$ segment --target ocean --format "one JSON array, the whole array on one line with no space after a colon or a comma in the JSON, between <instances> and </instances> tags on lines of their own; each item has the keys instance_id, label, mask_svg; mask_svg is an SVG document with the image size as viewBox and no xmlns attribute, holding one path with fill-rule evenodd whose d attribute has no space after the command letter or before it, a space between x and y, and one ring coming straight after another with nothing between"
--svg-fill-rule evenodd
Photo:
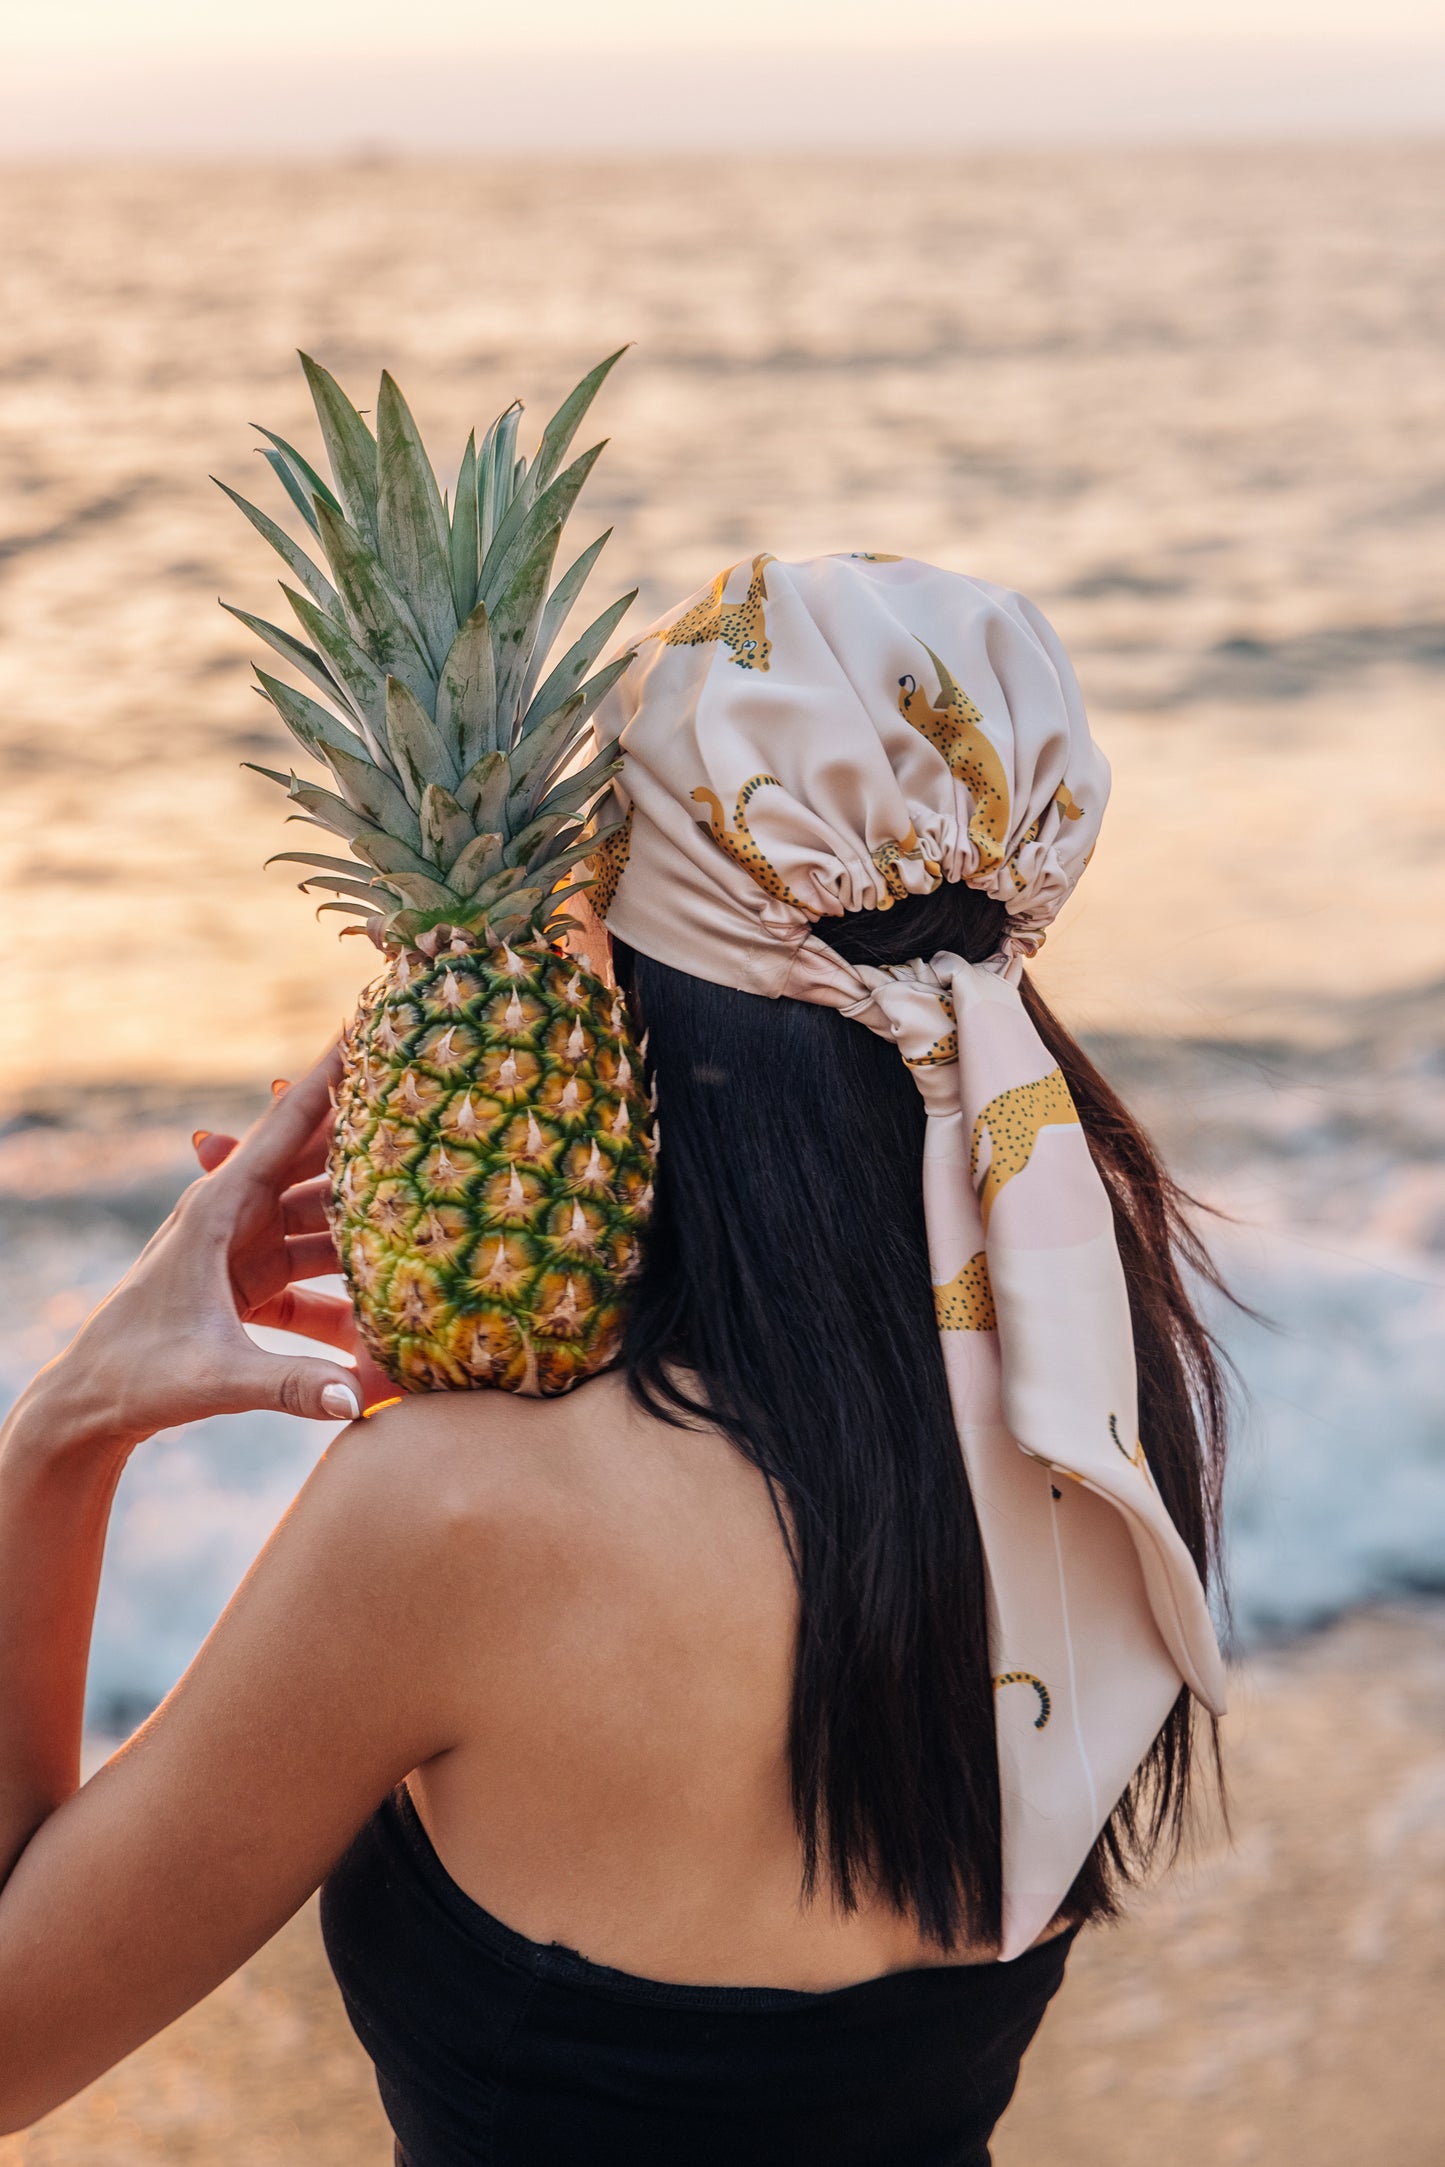
<instances>
[{"instance_id":1,"label":"ocean","mask_svg":"<svg viewBox=\"0 0 1445 2167\"><path fill-rule=\"evenodd\" d=\"M899 549L1024 588L1048 611L1072 650L1117 786L1096 864L1044 954L1041 978L1208 1206L1210 1239L1246 1311L1217 1313L1241 1385L1229 1513L1235 1627L1243 1645L1303 1631L1374 1597L1445 1586L1445 736L1444 536L1445 148L1421 146L728 161L8 168L0 202L0 884L8 937L0 947L0 1393L14 1392L113 1282L184 1181L188 1130L245 1116L335 1028L366 967L263 858L286 843L274 792L238 764L285 760L278 727L247 690L248 643L214 598L270 610L266 554L205 476L271 503L249 421L311 443L294 346L317 353L365 405L385 364L455 462L468 429L520 391L534 416L611 346L635 340L597 412L612 441L590 490L594 528L614 527L596 596L640 586L635 623L754 550ZM179 1672L324 1442L326 1431L262 1416L205 1424L144 1447L122 1485L98 1618L91 1712L112 1731L148 1709Z\"/></svg>"}]
</instances>

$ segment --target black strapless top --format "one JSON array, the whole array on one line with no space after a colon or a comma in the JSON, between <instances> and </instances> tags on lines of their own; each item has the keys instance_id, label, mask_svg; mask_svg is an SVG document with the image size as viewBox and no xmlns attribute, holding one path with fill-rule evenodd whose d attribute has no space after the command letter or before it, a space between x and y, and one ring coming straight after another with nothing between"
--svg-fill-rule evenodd
<instances>
[{"instance_id":1,"label":"black strapless top","mask_svg":"<svg viewBox=\"0 0 1445 2167\"><path fill-rule=\"evenodd\" d=\"M400 2167L988 2167L988 2137L1013 2094L1020 2062L1062 1977L1072 1935L1063 1935L1011 1962L918 1968L827 1993L676 1985L647 1981L593 1963L563 1946L534 1944L487 1914L447 1875L404 1789L370 1820L323 1887L321 1915L327 1950L354 2028L375 2065Z\"/></svg>"}]
</instances>

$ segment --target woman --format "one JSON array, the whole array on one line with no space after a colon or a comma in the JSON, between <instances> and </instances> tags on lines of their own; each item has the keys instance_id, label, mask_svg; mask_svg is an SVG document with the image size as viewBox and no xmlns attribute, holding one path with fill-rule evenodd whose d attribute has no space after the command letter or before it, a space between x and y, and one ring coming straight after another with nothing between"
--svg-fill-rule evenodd
<instances>
[{"instance_id":1,"label":"woman","mask_svg":"<svg viewBox=\"0 0 1445 2167\"><path fill-rule=\"evenodd\" d=\"M350 1310L299 1285L333 1264L322 1209L329 1061L284 1093L243 1143L204 1137L200 1180L116 1292L11 1413L0 1462L0 2127L19 2128L85 2084L225 1978L321 1884L329 1951L409 2167L481 2162L980 2163L1079 1925L1099 1917L1177 1825L1188 1792L1193 1704L1223 1706L1204 1594L1218 1512L1220 1380L1174 1259L1199 1260L1172 1189L1135 1124L1020 973L1093 849L1108 783L1057 639L1018 596L896 558L743 566L736 586L660 625L616 697L628 828L595 891L654 1074L662 1141L655 1220L620 1366L557 1402L443 1393L391 1403L335 1441L187 1676L139 1735L80 1790L76 1775L87 1642L109 1505L127 1454L162 1426L249 1406L338 1418L387 1388L337 1362L262 1354L241 1329L248 1318L353 1348Z\"/></svg>"}]
</instances>

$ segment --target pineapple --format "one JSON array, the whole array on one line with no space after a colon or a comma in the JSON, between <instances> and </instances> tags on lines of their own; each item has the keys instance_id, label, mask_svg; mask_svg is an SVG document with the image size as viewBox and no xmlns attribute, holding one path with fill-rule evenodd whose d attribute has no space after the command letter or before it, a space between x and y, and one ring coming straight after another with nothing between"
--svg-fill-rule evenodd
<instances>
[{"instance_id":1,"label":"pineapple","mask_svg":"<svg viewBox=\"0 0 1445 2167\"><path fill-rule=\"evenodd\" d=\"M287 441L267 430L265 456L326 562L326 571L262 510L225 491L284 560L297 584L281 583L304 638L238 609L231 612L322 694L323 702L258 668L260 690L335 787L260 767L300 809L292 817L345 839L353 858L292 850L277 857L309 868L301 887L330 893L321 909L357 916L388 959L347 1028L330 1167L332 1228L366 1343L386 1373L407 1390L483 1387L558 1394L614 1358L652 1197L653 1123L621 997L563 948L566 900L591 884L588 862L619 825L598 828L594 810L620 764L610 751L584 756L592 711L633 657L593 667L635 595L616 601L548 668L550 652L608 536L590 545L548 591L562 527L602 446L562 463L615 354L591 371L548 423L531 464L516 454L517 404L467 445L449 506L395 381L382 375L374 434L326 370L302 356L331 470L330 483Z\"/></svg>"}]
</instances>

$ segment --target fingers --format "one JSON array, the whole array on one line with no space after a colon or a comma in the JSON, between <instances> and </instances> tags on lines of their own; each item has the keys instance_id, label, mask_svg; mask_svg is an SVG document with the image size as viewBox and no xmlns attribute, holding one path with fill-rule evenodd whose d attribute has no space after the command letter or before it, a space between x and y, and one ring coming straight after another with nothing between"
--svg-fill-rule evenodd
<instances>
[{"instance_id":1,"label":"fingers","mask_svg":"<svg viewBox=\"0 0 1445 2167\"><path fill-rule=\"evenodd\" d=\"M282 1200L283 1225L285 1234L292 1237L328 1232L326 1206L329 1199L331 1184L324 1175L294 1184L284 1194Z\"/></svg>"},{"instance_id":2,"label":"fingers","mask_svg":"<svg viewBox=\"0 0 1445 2167\"><path fill-rule=\"evenodd\" d=\"M330 1233L298 1235L286 1240L287 1273L290 1280L305 1280L336 1272L341 1268Z\"/></svg>"},{"instance_id":3,"label":"fingers","mask_svg":"<svg viewBox=\"0 0 1445 2167\"><path fill-rule=\"evenodd\" d=\"M227 1134L198 1129L192 1135L192 1145L203 1171L210 1173L223 1164L237 1147L237 1139Z\"/></svg>"},{"instance_id":4,"label":"fingers","mask_svg":"<svg viewBox=\"0 0 1445 2167\"><path fill-rule=\"evenodd\" d=\"M330 1089L340 1074L341 1054L339 1041L302 1077L273 1099L271 1106L245 1138L237 1155L238 1164L244 1160L244 1171L261 1181L274 1182L289 1171L309 1145L314 1151L317 1134L329 1115Z\"/></svg>"},{"instance_id":5,"label":"fingers","mask_svg":"<svg viewBox=\"0 0 1445 2167\"><path fill-rule=\"evenodd\" d=\"M349 1301L301 1287L287 1287L250 1314L248 1322L295 1334L349 1352L354 1348L356 1337L355 1315Z\"/></svg>"},{"instance_id":6,"label":"fingers","mask_svg":"<svg viewBox=\"0 0 1445 2167\"><path fill-rule=\"evenodd\" d=\"M273 1356L255 1348L242 1380L247 1407L268 1408L309 1419L334 1422L358 1419L362 1408L354 1372L340 1364L319 1358Z\"/></svg>"}]
</instances>

